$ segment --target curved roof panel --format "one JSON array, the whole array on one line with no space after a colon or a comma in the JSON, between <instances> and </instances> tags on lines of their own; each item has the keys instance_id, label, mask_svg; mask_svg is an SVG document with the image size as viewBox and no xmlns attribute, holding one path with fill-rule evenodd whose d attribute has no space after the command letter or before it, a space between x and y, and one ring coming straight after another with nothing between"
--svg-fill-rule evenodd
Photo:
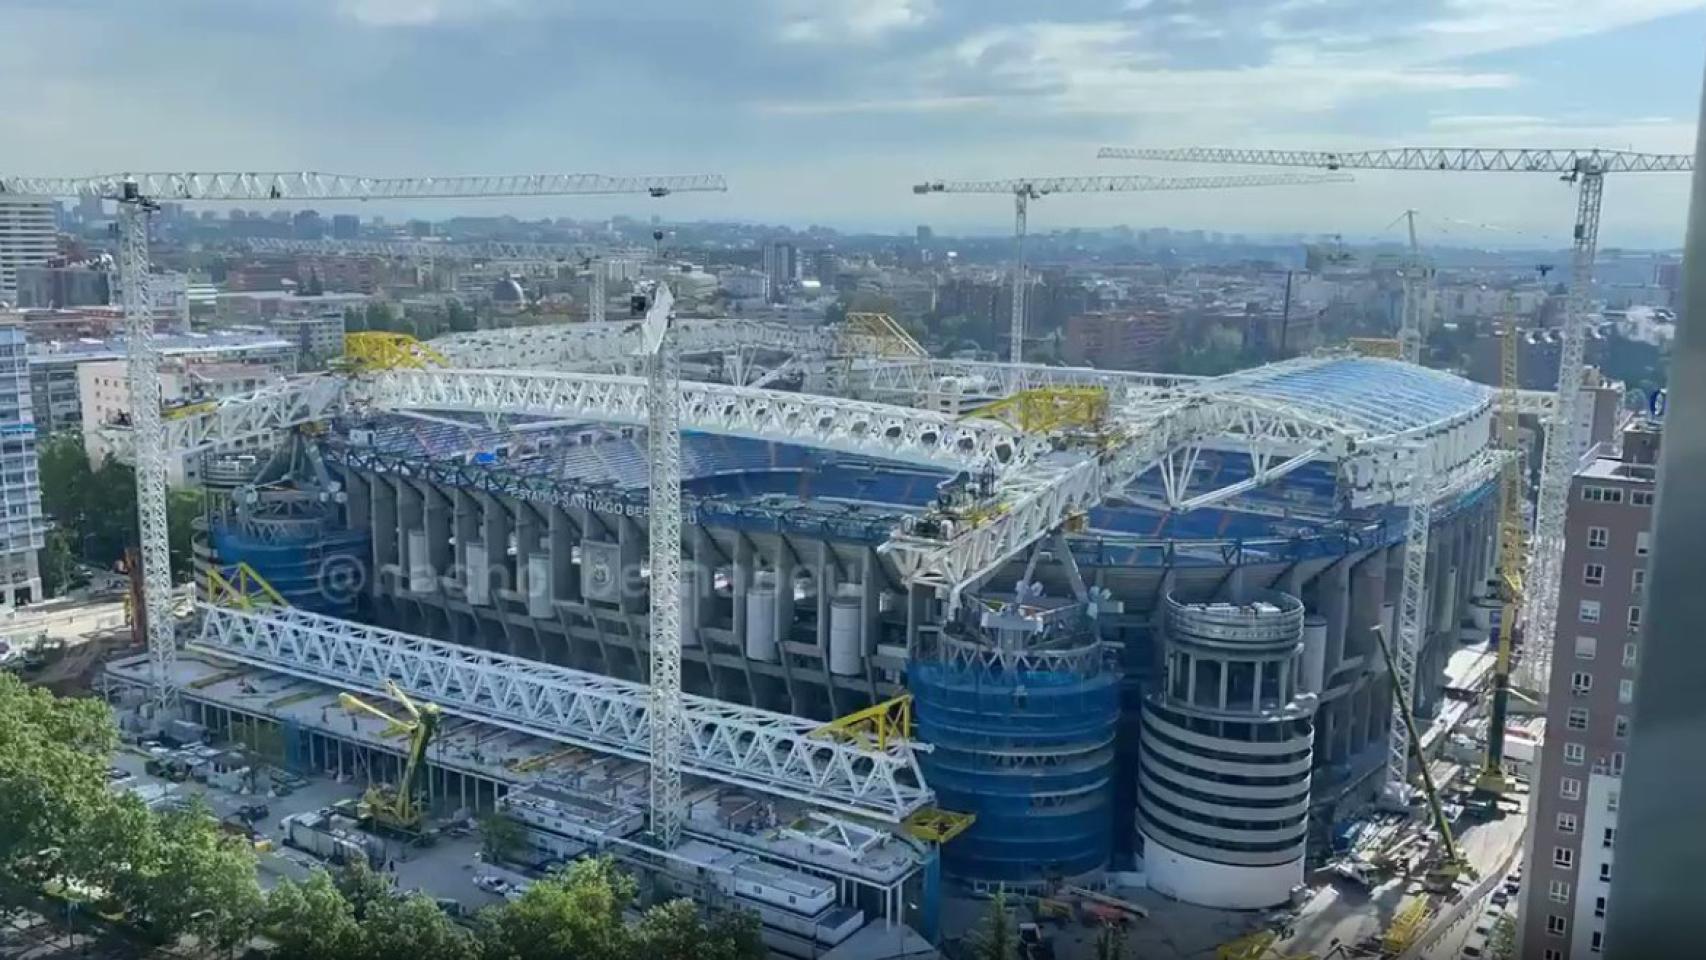
<instances>
[{"instance_id":1,"label":"curved roof panel","mask_svg":"<svg viewBox=\"0 0 1706 960\"><path fill-rule=\"evenodd\" d=\"M1370 437L1380 437L1445 426L1480 412L1491 402L1492 389L1452 374L1394 360L1360 357L1333 357L1284 362L1246 370L1217 379L1212 390L1218 394L1282 405L1302 416L1315 419Z\"/></svg>"}]
</instances>

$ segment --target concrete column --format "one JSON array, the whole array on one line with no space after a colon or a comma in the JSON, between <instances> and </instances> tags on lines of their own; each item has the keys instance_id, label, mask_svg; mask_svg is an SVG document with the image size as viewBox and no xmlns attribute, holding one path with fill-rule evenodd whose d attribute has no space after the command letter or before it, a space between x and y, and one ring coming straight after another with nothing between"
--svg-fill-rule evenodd
<instances>
[{"instance_id":1,"label":"concrete column","mask_svg":"<svg viewBox=\"0 0 1706 960\"><path fill-rule=\"evenodd\" d=\"M882 574L878 567L880 560L873 549L862 550L860 564L862 627L862 647L867 657L874 655L880 635L880 611Z\"/></svg>"},{"instance_id":2,"label":"concrete column","mask_svg":"<svg viewBox=\"0 0 1706 960\"><path fill-rule=\"evenodd\" d=\"M775 607L775 635L779 651L790 638L795 616L795 578L796 566L793 552L786 544L778 543L772 555L776 581L777 603ZM780 655L786 657L785 651Z\"/></svg>"},{"instance_id":3,"label":"concrete column","mask_svg":"<svg viewBox=\"0 0 1706 960\"><path fill-rule=\"evenodd\" d=\"M641 608L636 586L639 582L638 572L644 564L649 548L646 530L633 518L626 516L615 517L620 560L620 581L622 585L619 608L624 614L637 614L647 612Z\"/></svg>"},{"instance_id":4,"label":"concrete column","mask_svg":"<svg viewBox=\"0 0 1706 960\"><path fill-rule=\"evenodd\" d=\"M397 572L399 591L407 590L409 572L418 561L409 551L410 532L424 530L422 492L413 481L399 477L394 479L397 491L397 521L391 534L396 539L396 554L399 567Z\"/></svg>"},{"instance_id":5,"label":"concrete column","mask_svg":"<svg viewBox=\"0 0 1706 960\"><path fill-rule=\"evenodd\" d=\"M1347 557L1335 563L1316 578L1317 611L1327 620L1326 650L1324 674L1329 680L1349 653L1348 641L1351 606L1350 601L1350 582L1352 566Z\"/></svg>"},{"instance_id":6,"label":"concrete column","mask_svg":"<svg viewBox=\"0 0 1706 960\"><path fill-rule=\"evenodd\" d=\"M370 512L372 527L371 543L373 566L372 588L376 595L379 591L379 585L387 569L394 568L397 563L397 491L395 485L387 479L380 479L372 483L370 489Z\"/></svg>"},{"instance_id":7,"label":"concrete column","mask_svg":"<svg viewBox=\"0 0 1706 960\"><path fill-rule=\"evenodd\" d=\"M513 590L515 586L515 576L510 566L509 547L512 520L508 509L500 497L481 494L482 537L485 546L487 570L481 573L488 577L490 590Z\"/></svg>"},{"instance_id":8,"label":"concrete column","mask_svg":"<svg viewBox=\"0 0 1706 960\"><path fill-rule=\"evenodd\" d=\"M453 511L449 501L437 488L427 487L423 502L423 521L426 534L427 556L426 561L434 571L434 577L441 577L449 571L454 561L450 543L451 532L453 524Z\"/></svg>"},{"instance_id":9,"label":"concrete column","mask_svg":"<svg viewBox=\"0 0 1706 960\"><path fill-rule=\"evenodd\" d=\"M560 601L581 601L580 585L577 568L573 562L573 551L580 538L580 530L562 506L553 504L548 511L548 551L551 561L552 586L551 591L552 599Z\"/></svg>"},{"instance_id":10,"label":"concrete column","mask_svg":"<svg viewBox=\"0 0 1706 960\"><path fill-rule=\"evenodd\" d=\"M736 541L733 569L732 584L733 605L732 610L733 632L736 644L744 651L747 629L747 597L753 585L753 548L749 539L743 536Z\"/></svg>"},{"instance_id":11,"label":"concrete column","mask_svg":"<svg viewBox=\"0 0 1706 960\"><path fill-rule=\"evenodd\" d=\"M1373 627L1380 622L1381 606L1388 588L1387 577L1390 555L1401 551L1394 548L1382 548L1372 553L1357 564L1351 578L1346 655L1359 655L1378 660L1379 654L1371 632Z\"/></svg>"},{"instance_id":12,"label":"concrete column","mask_svg":"<svg viewBox=\"0 0 1706 960\"><path fill-rule=\"evenodd\" d=\"M468 569L469 557L469 546L476 543L479 538L480 517L477 503L470 492L457 488L452 494L452 510L455 534L454 555L454 565L455 571L452 575L464 592L473 575Z\"/></svg>"}]
</instances>

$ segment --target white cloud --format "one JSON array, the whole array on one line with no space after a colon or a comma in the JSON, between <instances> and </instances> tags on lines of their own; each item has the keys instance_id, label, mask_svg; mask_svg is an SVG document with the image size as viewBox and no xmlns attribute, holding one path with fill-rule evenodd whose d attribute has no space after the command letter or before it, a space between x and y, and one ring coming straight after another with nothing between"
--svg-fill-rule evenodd
<instances>
[{"instance_id":1,"label":"white cloud","mask_svg":"<svg viewBox=\"0 0 1706 960\"><path fill-rule=\"evenodd\" d=\"M413 27L514 16L527 12L533 6L525 0L339 0L339 14L362 24L379 27Z\"/></svg>"},{"instance_id":2,"label":"white cloud","mask_svg":"<svg viewBox=\"0 0 1706 960\"><path fill-rule=\"evenodd\" d=\"M934 19L937 14L934 0L780 0L779 9L784 21L779 35L785 41L819 43L849 42L864 43L878 40L894 32L920 27Z\"/></svg>"}]
</instances>

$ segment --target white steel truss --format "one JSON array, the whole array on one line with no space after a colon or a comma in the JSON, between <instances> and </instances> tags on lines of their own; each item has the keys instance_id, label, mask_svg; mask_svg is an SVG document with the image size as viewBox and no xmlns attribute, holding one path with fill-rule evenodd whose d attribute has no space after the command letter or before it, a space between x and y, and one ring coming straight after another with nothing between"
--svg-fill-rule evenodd
<instances>
[{"instance_id":1,"label":"white steel truss","mask_svg":"<svg viewBox=\"0 0 1706 960\"><path fill-rule=\"evenodd\" d=\"M155 440L142 444L135 461L143 608L138 614L142 621L151 667L151 686L157 722L164 723L177 713L179 691L175 683L176 639L170 609L172 591L167 506L167 451ZM121 292L128 345L127 384L135 431L145 438L159 438L163 432L158 352L154 339L154 320L148 272L148 223L154 204L132 192L120 195L118 213Z\"/></svg>"},{"instance_id":2,"label":"white steel truss","mask_svg":"<svg viewBox=\"0 0 1706 960\"><path fill-rule=\"evenodd\" d=\"M854 371L856 389L869 396L916 398L927 405L933 397L940 401L949 397L1001 399L1023 390L1066 387L1103 387L1116 396L1133 392L1146 392L1202 380L1194 376L1000 362L921 359L871 363Z\"/></svg>"},{"instance_id":3,"label":"white steel truss","mask_svg":"<svg viewBox=\"0 0 1706 960\"><path fill-rule=\"evenodd\" d=\"M681 454L679 357L676 353L670 315L674 298L666 285L659 283L647 316L642 348L647 366L650 597L649 610L650 781L649 792L652 833L666 850L678 843L685 813L682 801L682 758L685 720L681 686Z\"/></svg>"},{"instance_id":4,"label":"white steel truss","mask_svg":"<svg viewBox=\"0 0 1706 960\"><path fill-rule=\"evenodd\" d=\"M1397 673L1389 734L1385 781L1386 788L1398 799L1405 799L1409 753L1408 726L1402 713L1414 707L1416 665L1425 632L1426 608L1426 577L1433 496L1420 496L1411 501L1407 510L1400 596L1397 612L1397 636L1393 651L1393 661ZM1425 469L1422 457L1416 457L1413 461L1417 470Z\"/></svg>"},{"instance_id":5,"label":"white steel truss","mask_svg":"<svg viewBox=\"0 0 1706 960\"><path fill-rule=\"evenodd\" d=\"M194 645L218 656L334 686L384 696L386 681L450 714L644 762L650 760L650 692L645 685L358 624L287 607L244 610L202 604L202 626ZM683 697L683 772L895 824L933 801L910 742L893 738L880 748L870 739L852 742L819 736L820 722L689 695Z\"/></svg>"},{"instance_id":6,"label":"white steel truss","mask_svg":"<svg viewBox=\"0 0 1706 960\"><path fill-rule=\"evenodd\" d=\"M430 345L457 367L487 369L558 369L591 368L632 362L639 344L638 320L525 327L451 334L434 339ZM806 326L775 321L728 318L724 319L685 319L677 321L678 350L682 356L733 353L747 348L814 358L841 356L866 357L882 356L882 338L840 327Z\"/></svg>"},{"instance_id":7,"label":"white steel truss","mask_svg":"<svg viewBox=\"0 0 1706 960\"><path fill-rule=\"evenodd\" d=\"M1179 148L1139 148L1105 147L1098 152L1098 158L1307 167L1330 170L1355 169L1544 173L1569 174L1592 168L1604 172L1675 172L1692 170L1693 154L1651 154L1617 150L1577 149L1421 148L1415 147L1342 152L1294 150L1237 149L1205 147Z\"/></svg>"},{"instance_id":8,"label":"white steel truss","mask_svg":"<svg viewBox=\"0 0 1706 960\"><path fill-rule=\"evenodd\" d=\"M794 443L873 457L945 467L1010 469L1041 455L1049 449L1045 438L1028 436L992 420L964 420L925 411L870 402L696 382L681 383L681 427L689 430ZM647 423L647 383L645 378L598 374L519 371L395 369L378 373L358 384L358 395L378 410L450 410L496 414L523 414L602 422L641 424Z\"/></svg>"},{"instance_id":9,"label":"white steel truss","mask_svg":"<svg viewBox=\"0 0 1706 960\"><path fill-rule=\"evenodd\" d=\"M610 176L599 174L545 174L387 178L313 172L250 172L172 173L110 173L85 177L0 177L0 193L63 197L92 196L110 198L121 194L127 187L143 196L172 201L226 201L448 199L622 193L641 193L659 196L680 192L726 191L725 179L718 175L657 176Z\"/></svg>"}]
</instances>

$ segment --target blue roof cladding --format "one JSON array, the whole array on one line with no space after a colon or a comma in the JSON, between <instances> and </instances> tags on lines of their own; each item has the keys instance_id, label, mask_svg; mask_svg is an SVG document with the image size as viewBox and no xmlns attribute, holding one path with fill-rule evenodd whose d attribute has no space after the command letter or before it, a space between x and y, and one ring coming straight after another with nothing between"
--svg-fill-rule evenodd
<instances>
[{"instance_id":1,"label":"blue roof cladding","mask_svg":"<svg viewBox=\"0 0 1706 960\"><path fill-rule=\"evenodd\" d=\"M1470 415L1491 401L1491 389L1445 372L1396 361L1372 358L1343 357L1312 365L1281 364L1256 368L1221 378L1219 391L1229 396L1281 402L1305 416L1376 436L1400 433Z\"/></svg>"}]
</instances>

